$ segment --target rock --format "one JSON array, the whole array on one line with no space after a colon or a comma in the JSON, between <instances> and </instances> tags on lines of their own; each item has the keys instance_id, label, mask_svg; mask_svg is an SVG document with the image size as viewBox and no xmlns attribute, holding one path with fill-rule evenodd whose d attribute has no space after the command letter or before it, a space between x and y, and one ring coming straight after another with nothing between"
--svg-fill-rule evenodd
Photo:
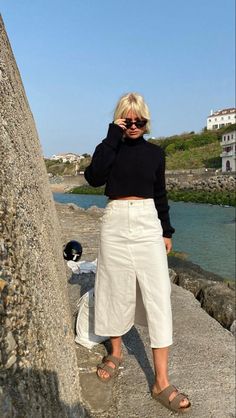
<instances>
[{"instance_id":1,"label":"rock","mask_svg":"<svg viewBox=\"0 0 236 418\"><path fill-rule=\"evenodd\" d=\"M185 177L181 175L176 178L167 176L167 190L196 190L215 191L226 190L231 191L235 190L236 181L233 176L218 175L218 173L215 173L216 175L203 180L204 179L197 179L189 181L187 171ZM187 176L187 181L186 179Z\"/></svg>"},{"instance_id":2,"label":"rock","mask_svg":"<svg viewBox=\"0 0 236 418\"><path fill-rule=\"evenodd\" d=\"M236 337L236 320L234 320L230 327L230 332L234 334L232 335L235 335Z\"/></svg>"},{"instance_id":3,"label":"rock","mask_svg":"<svg viewBox=\"0 0 236 418\"><path fill-rule=\"evenodd\" d=\"M200 303L202 307L206 312L217 320L221 325L229 330L235 318L235 283L230 282L225 283L221 277L213 273L205 271L200 267L186 260L179 259L178 257L171 256L169 259L169 265L175 272L177 274L172 276L172 282L178 285L193 293L195 297Z\"/></svg>"},{"instance_id":4,"label":"rock","mask_svg":"<svg viewBox=\"0 0 236 418\"><path fill-rule=\"evenodd\" d=\"M3 300L0 298L0 315L3 315L5 311L4 306Z\"/></svg>"},{"instance_id":5,"label":"rock","mask_svg":"<svg viewBox=\"0 0 236 418\"><path fill-rule=\"evenodd\" d=\"M3 388L0 387L0 417L3 418L8 418L15 417L17 416L17 412L13 405L11 397L5 392L4 392Z\"/></svg>"},{"instance_id":6,"label":"rock","mask_svg":"<svg viewBox=\"0 0 236 418\"><path fill-rule=\"evenodd\" d=\"M172 269L169 268L169 272L170 280L172 283L176 283L175 282L177 276L177 273Z\"/></svg>"},{"instance_id":7,"label":"rock","mask_svg":"<svg viewBox=\"0 0 236 418\"><path fill-rule=\"evenodd\" d=\"M209 280L209 281L201 277L196 273L191 271L190 272L186 271L187 272L176 273L176 275L173 279L173 283L174 283L192 292L196 298L201 290L202 289L206 286L213 283L213 282Z\"/></svg>"},{"instance_id":8,"label":"rock","mask_svg":"<svg viewBox=\"0 0 236 418\"><path fill-rule=\"evenodd\" d=\"M2 279L0 279L0 293L8 284L8 282Z\"/></svg>"},{"instance_id":9,"label":"rock","mask_svg":"<svg viewBox=\"0 0 236 418\"><path fill-rule=\"evenodd\" d=\"M8 369L15 363L17 359L16 360L16 356L17 355L13 354L8 358L6 365L5 363L5 368Z\"/></svg>"},{"instance_id":10,"label":"rock","mask_svg":"<svg viewBox=\"0 0 236 418\"><path fill-rule=\"evenodd\" d=\"M230 330L230 328L235 319L235 297L234 293L228 286L223 283L216 283L218 284L213 284L203 287L199 293L198 292L197 298L200 302L202 307L224 327Z\"/></svg>"},{"instance_id":11,"label":"rock","mask_svg":"<svg viewBox=\"0 0 236 418\"><path fill-rule=\"evenodd\" d=\"M96 214L102 215L104 211L104 209L103 208L99 208L96 206L93 206L89 207L86 211L87 213Z\"/></svg>"},{"instance_id":12,"label":"rock","mask_svg":"<svg viewBox=\"0 0 236 418\"><path fill-rule=\"evenodd\" d=\"M72 322L68 301L66 272L62 252L61 230L57 216L35 123L29 105L18 68L0 15L0 71L5 74L0 83L0 129L1 133L0 148L0 262L1 266L0 299L0 350L2 355L1 378L5 376L3 384L4 395L0 403L0 416L5 418L20 416L26 418L47 416L68 417L66 410L74 412L74 416L82 417L83 409L81 404L79 375L72 326L68 326L68 331L66 335L61 325L61 317L68 325ZM8 398L16 405L17 412L11 414ZM26 371L25 375L16 367L21 360ZM40 383L40 375L45 376L45 384ZM23 389L18 389L18 382L23 382Z\"/></svg>"},{"instance_id":13,"label":"rock","mask_svg":"<svg viewBox=\"0 0 236 418\"><path fill-rule=\"evenodd\" d=\"M86 210L73 203L68 203L67 205L70 210L75 211L83 211Z\"/></svg>"},{"instance_id":14,"label":"rock","mask_svg":"<svg viewBox=\"0 0 236 418\"><path fill-rule=\"evenodd\" d=\"M8 354L13 351L16 347L16 345L17 345L15 340L11 331L9 331L6 337L6 353Z\"/></svg>"}]
</instances>

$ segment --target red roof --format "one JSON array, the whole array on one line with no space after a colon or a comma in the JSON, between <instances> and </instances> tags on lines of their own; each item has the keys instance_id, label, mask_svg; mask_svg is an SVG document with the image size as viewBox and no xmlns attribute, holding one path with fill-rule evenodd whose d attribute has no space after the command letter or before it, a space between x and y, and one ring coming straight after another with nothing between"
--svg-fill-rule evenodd
<instances>
[{"instance_id":1,"label":"red roof","mask_svg":"<svg viewBox=\"0 0 236 418\"><path fill-rule=\"evenodd\" d=\"M224 109L213 112L212 114L208 116L208 118L218 116L229 114L233 114L236 113L236 108L226 108L228 109Z\"/></svg>"}]
</instances>

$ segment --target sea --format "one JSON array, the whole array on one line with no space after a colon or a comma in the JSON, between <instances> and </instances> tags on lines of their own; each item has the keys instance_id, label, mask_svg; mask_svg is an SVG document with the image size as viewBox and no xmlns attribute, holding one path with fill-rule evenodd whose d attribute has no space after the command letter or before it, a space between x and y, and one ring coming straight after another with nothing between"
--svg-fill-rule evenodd
<instances>
[{"instance_id":1,"label":"sea","mask_svg":"<svg viewBox=\"0 0 236 418\"><path fill-rule=\"evenodd\" d=\"M169 201L171 223L176 230L173 236L173 250L186 254L186 259L199 265L204 269L222 276L224 279L235 280L235 208L224 206L206 204L179 202L175 202ZM86 209L92 206L96 206L102 208L106 207L107 197L102 195L63 194L59 193L54 193L54 201L62 203L73 203L81 207Z\"/></svg>"}]
</instances>

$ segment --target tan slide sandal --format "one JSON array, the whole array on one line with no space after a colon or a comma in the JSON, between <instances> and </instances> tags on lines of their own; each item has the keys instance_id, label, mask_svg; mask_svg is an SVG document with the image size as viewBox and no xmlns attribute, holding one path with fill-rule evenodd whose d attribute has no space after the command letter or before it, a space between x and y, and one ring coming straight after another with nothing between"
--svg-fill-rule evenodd
<instances>
[{"instance_id":1,"label":"tan slide sandal","mask_svg":"<svg viewBox=\"0 0 236 418\"><path fill-rule=\"evenodd\" d=\"M189 400L187 395L183 393L180 393L177 388L173 385L169 385L169 386L159 393L152 391L152 397L159 402L164 406L170 410L175 412L184 413L190 410L191 406L190 400L186 407L185 405L184 407L180 406L180 402L185 399ZM170 395L174 392L176 392L176 396L170 401L169 399Z\"/></svg>"}]
</instances>

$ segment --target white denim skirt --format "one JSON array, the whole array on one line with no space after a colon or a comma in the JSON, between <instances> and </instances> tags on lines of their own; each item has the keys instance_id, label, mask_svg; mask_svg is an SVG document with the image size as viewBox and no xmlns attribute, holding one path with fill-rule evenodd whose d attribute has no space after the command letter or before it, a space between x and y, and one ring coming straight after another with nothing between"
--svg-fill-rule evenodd
<instances>
[{"instance_id":1,"label":"white denim skirt","mask_svg":"<svg viewBox=\"0 0 236 418\"><path fill-rule=\"evenodd\" d=\"M147 320L151 345L154 348L166 347L172 344L172 318L170 297L171 291L166 251L161 224L158 215L153 199L131 200L109 200L101 220L101 227L99 251L95 283L95 334L102 336L120 336L129 331L139 317L144 324Z\"/></svg>"}]
</instances>

